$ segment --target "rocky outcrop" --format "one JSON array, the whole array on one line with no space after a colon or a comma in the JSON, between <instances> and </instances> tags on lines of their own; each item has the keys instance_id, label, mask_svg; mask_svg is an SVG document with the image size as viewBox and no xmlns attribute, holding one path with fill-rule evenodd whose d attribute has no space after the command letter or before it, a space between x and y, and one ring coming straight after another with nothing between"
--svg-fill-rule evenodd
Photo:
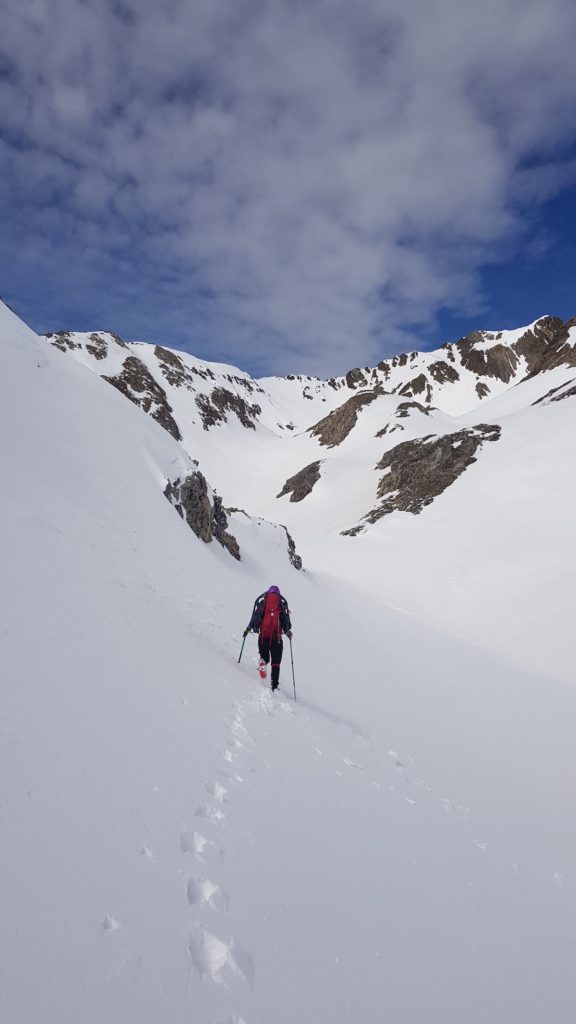
<instances>
[{"instance_id":1,"label":"rocky outcrop","mask_svg":"<svg viewBox=\"0 0 576 1024\"><path fill-rule=\"evenodd\" d=\"M476 453L484 443L498 440L502 429L496 425L481 424L452 434L440 436L430 435L426 437L401 443L386 453L375 468L386 471L379 484L377 494L383 501L363 518L364 523L374 523L384 516L395 511L400 511L418 514L438 496L444 492L476 459ZM361 524L343 533L352 536L358 533L362 528Z\"/></svg>"},{"instance_id":2,"label":"rocky outcrop","mask_svg":"<svg viewBox=\"0 0 576 1024\"><path fill-rule=\"evenodd\" d=\"M398 431L404 431L404 426L400 424L396 423L397 424L387 423L381 430L376 433L375 437L380 438L388 434Z\"/></svg>"},{"instance_id":3,"label":"rocky outcrop","mask_svg":"<svg viewBox=\"0 0 576 1024\"><path fill-rule=\"evenodd\" d=\"M393 416L395 420L408 418L411 414L412 410L419 412L428 417L434 407L426 407L416 401L405 401L399 403ZM398 430L405 430L401 424L389 422L380 430L374 435L377 439Z\"/></svg>"},{"instance_id":4,"label":"rocky outcrop","mask_svg":"<svg viewBox=\"0 0 576 1024\"><path fill-rule=\"evenodd\" d=\"M121 373L113 377L103 375L103 379L119 390L126 397L154 419L177 440L181 440L181 435L177 424L172 414L173 410L168 401L165 390L160 386L142 361L134 356L128 356L123 365Z\"/></svg>"},{"instance_id":5,"label":"rocky outcrop","mask_svg":"<svg viewBox=\"0 0 576 1024\"><path fill-rule=\"evenodd\" d=\"M176 353L160 346L156 345L154 351L157 360L161 371L168 384L174 387L184 387L188 390L193 390L194 378L192 371L185 366L181 357Z\"/></svg>"},{"instance_id":6,"label":"rocky outcrop","mask_svg":"<svg viewBox=\"0 0 576 1024\"><path fill-rule=\"evenodd\" d=\"M407 401L399 403L395 415L397 419L406 418L410 415L410 411L414 409L429 417L431 410L420 403L416 401Z\"/></svg>"},{"instance_id":7,"label":"rocky outcrop","mask_svg":"<svg viewBox=\"0 0 576 1024\"><path fill-rule=\"evenodd\" d=\"M457 342L462 365L475 375L496 378L508 384L514 376L518 367L519 357L511 347L497 343L488 348L484 348L485 335L481 332L474 332Z\"/></svg>"},{"instance_id":8,"label":"rocky outcrop","mask_svg":"<svg viewBox=\"0 0 576 1024\"><path fill-rule=\"evenodd\" d=\"M232 534L228 532L228 521L226 511L222 504L222 500L216 493L213 498L213 519L212 532L213 536L236 560L240 560L240 549L237 540Z\"/></svg>"},{"instance_id":9,"label":"rocky outcrop","mask_svg":"<svg viewBox=\"0 0 576 1024\"><path fill-rule=\"evenodd\" d=\"M62 352L71 351L82 348L81 343L73 338L70 332L60 331L46 334L45 336L51 344Z\"/></svg>"},{"instance_id":10,"label":"rocky outcrop","mask_svg":"<svg viewBox=\"0 0 576 1024\"><path fill-rule=\"evenodd\" d=\"M228 519L220 497L214 494L211 501L207 481L201 472L197 470L190 474L182 481L178 479L167 483L164 494L197 536L207 544L214 539L227 549L235 559L240 560L240 550L236 538L228 532Z\"/></svg>"},{"instance_id":11,"label":"rocky outcrop","mask_svg":"<svg viewBox=\"0 0 576 1024\"><path fill-rule=\"evenodd\" d=\"M441 359L430 364L428 368L431 375L436 382L440 384L448 382L454 382L460 379L457 370Z\"/></svg>"},{"instance_id":12,"label":"rocky outcrop","mask_svg":"<svg viewBox=\"0 0 576 1024\"><path fill-rule=\"evenodd\" d=\"M98 360L104 360L108 354L108 338L121 348L128 349L127 345L120 336L113 332L94 332L89 335L85 346L88 353ZM50 343L62 351L82 349L82 342L70 332L61 331L44 335Z\"/></svg>"},{"instance_id":13,"label":"rocky outcrop","mask_svg":"<svg viewBox=\"0 0 576 1024\"><path fill-rule=\"evenodd\" d=\"M383 375L385 380L388 380L391 374L391 370L400 367L404 367L408 365L408 362L413 362L419 353L415 352L410 352L397 355L388 360L384 360L377 364L376 369Z\"/></svg>"},{"instance_id":14,"label":"rocky outcrop","mask_svg":"<svg viewBox=\"0 0 576 1024\"><path fill-rule=\"evenodd\" d=\"M363 387L367 386L367 380L363 372L360 368L354 368L347 373L345 377L346 384L350 389L354 389L358 387Z\"/></svg>"},{"instance_id":15,"label":"rocky outcrop","mask_svg":"<svg viewBox=\"0 0 576 1024\"><path fill-rule=\"evenodd\" d=\"M562 365L576 365L575 348L568 343L569 328L576 320L564 324L560 317L546 316L539 320L518 339L509 346L499 343L503 333L473 332L458 341L455 346L445 346L456 349L460 356L462 365L478 376L498 379L508 385L517 373L521 358L525 360L528 377L547 369ZM483 382L478 382L475 388L480 398L486 396L480 392ZM487 347L486 342L496 342Z\"/></svg>"},{"instance_id":16,"label":"rocky outcrop","mask_svg":"<svg viewBox=\"0 0 576 1024\"><path fill-rule=\"evenodd\" d=\"M361 409L372 402L383 393L382 388L376 388L370 391L360 392L354 395L339 407L308 430L312 436L318 437L320 444L329 447L334 447L342 443L356 424L357 418Z\"/></svg>"},{"instance_id":17,"label":"rocky outcrop","mask_svg":"<svg viewBox=\"0 0 576 1024\"><path fill-rule=\"evenodd\" d=\"M105 337L97 333L91 333L85 349L98 361L105 359L108 354L108 344Z\"/></svg>"},{"instance_id":18,"label":"rocky outcrop","mask_svg":"<svg viewBox=\"0 0 576 1024\"><path fill-rule=\"evenodd\" d=\"M548 318L553 322L548 343L538 358L533 360L533 367L527 376L532 377L539 373L553 369L560 366L576 367L576 331L572 332L576 325L576 317L564 323L554 318Z\"/></svg>"},{"instance_id":19,"label":"rocky outcrop","mask_svg":"<svg viewBox=\"0 0 576 1024\"><path fill-rule=\"evenodd\" d=\"M215 387L209 395L203 394L197 395L196 402L205 431L217 424L227 422L227 412L234 412L244 427L255 430L255 420L261 412L261 407L257 404L249 404L238 395L222 387Z\"/></svg>"},{"instance_id":20,"label":"rocky outcrop","mask_svg":"<svg viewBox=\"0 0 576 1024\"><path fill-rule=\"evenodd\" d=\"M414 397L416 395L423 395L426 402L430 403L432 398L432 387L425 374L421 373L416 377L412 379L403 386L397 389L399 395Z\"/></svg>"},{"instance_id":21,"label":"rocky outcrop","mask_svg":"<svg viewBox=\"0 0 576 1024\"><path fill-rule=\"evenodd\" d=\"M295 569L300 570L302 569L302 558L297 553L295 543L286 526L283 526L287 536L288 554L289 560Z\"/></svg>"},{"instance_id":22,"label":"rocky outcrop","mask_svg":"<svg viewBox=\"0 0 576 1024\"><path fill-rule=\"evenodd\" d=\"M556 317L548 316L542 318L538 321L515 342L513 346L515 353L525 358L528 375L532 375L542 363L548 351L557 349L556 341L564 326L563 321Z\"/></svg>"},{"instance_id":23,"label":"rocky outcrop","mask_svg":"<svg viewBox=\"0 0 576 1024\"><path fill-rule=\"evenodd\" d=\"M317 481L320 479L320 460L310 464L286 481L283 488L276 497L280 498L290 493L290 502L298 502L303 500L312 490Z\"/></svg>"}]
</instances>

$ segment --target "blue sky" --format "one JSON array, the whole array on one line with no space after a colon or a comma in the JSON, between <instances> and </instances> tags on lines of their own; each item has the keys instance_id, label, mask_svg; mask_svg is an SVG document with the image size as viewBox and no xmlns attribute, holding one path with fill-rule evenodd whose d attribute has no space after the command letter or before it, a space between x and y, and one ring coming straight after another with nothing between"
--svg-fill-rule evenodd
<instances>
[{"instance_id":1,"label":"blue sky","mask_svg":"<svg viewBox=\"0 0 576 1024\"><path fill-rule=\"evenodd\" d=\"M37 330L112 328L128 340L149 340L187 349L204 358L230 361L256 373L310 372L328 376L402 350L435 346L477 328L516 327L550 311L565 318L576 314L575 259L576 195L576 75L572 51L576 30L576 5L567 0L410 0L307 0L83 0L15 0L3 10L0 44L0 294Z\"/></svg>"}]
</instances>

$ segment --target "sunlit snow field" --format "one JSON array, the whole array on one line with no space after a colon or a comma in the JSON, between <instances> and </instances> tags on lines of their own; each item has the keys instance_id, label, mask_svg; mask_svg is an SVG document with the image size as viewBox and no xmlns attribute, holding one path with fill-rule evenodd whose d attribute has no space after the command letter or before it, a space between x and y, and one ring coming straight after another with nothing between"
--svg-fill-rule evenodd
<instances>
[{"instance_id":1,"label":"sunlit snow field","mask_svg":"<svg viewBox=\"0 0 576 1024\"><path fill-rule=\"evenodd\" d=\"M572 530L573 482L565 460L570 438L567 405L545 409L546 433L527 413L502 428L510 443L495 446L462 484L416 519L401 516L356 539L328 536L312 501L306 529L286 499L275 516L249 479L248 458L224 479L233 459L200 451L202 469L229 503L288 524L304 557L304 572L293 569L273 527L235 513L229 524L243 551L240 564L218 545L199 542L165 499L162 485L191 466L182 446L88 369L51 348L0 306L0 355L3 379L0 520L2 579L2 880L1 1019L9 1024L483 1024L572 1024L576 1008L573 939L576 926L575 689L568 683L574 577L564 557ZM286 648L279 692L273 695L257 677L255 638L248 637L240 664L236 661L254 597L271 583L279 584L292 609L296 702L289 653ZM553 435L559 468L539 494L536 470ZM351 468L350 491L334 514L352 526L359 505Z\"/></svg>"}]
</instances>

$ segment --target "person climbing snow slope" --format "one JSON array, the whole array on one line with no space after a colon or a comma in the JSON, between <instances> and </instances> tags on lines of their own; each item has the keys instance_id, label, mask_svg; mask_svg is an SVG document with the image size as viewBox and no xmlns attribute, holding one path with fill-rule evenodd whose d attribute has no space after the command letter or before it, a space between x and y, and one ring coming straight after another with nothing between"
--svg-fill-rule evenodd
<instances>
[{"instance_id":1,"label":"person climbing snow slope","mask_svg":"<svg viewBox=\"0 0 576 1024\"><path fill-rule=\"evenodd\" d=\"M292 638L290 611L286 600L282 595L278 587L273 585L256 599L249 625L244 632L245 637L250 631L258 633L258 644L260 656L259 669L261 678L266 678L267 672L267 665L271 660L271 687L273 691L279 686L279 675L283 649L282 633Z\"/></svg>"}]
</instances>

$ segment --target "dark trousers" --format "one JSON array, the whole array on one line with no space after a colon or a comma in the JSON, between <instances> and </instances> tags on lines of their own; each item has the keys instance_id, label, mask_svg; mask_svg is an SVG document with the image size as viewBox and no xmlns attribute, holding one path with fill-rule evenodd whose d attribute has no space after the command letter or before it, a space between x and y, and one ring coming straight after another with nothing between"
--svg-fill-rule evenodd
<instances>
[{"instance_id":1,"label":"dark trousers","mask_svg":"<svg viewBox=\"0 0 576 1024\"><path fill-rule=\"evenodd\" d=\"M271 683L277 686L279 679L279 673L283 650L283 644L282 639L270 638L259 635L258 640L258 646L260 655L267 665L271 659Z\"/></svg>"}]
</instances>

